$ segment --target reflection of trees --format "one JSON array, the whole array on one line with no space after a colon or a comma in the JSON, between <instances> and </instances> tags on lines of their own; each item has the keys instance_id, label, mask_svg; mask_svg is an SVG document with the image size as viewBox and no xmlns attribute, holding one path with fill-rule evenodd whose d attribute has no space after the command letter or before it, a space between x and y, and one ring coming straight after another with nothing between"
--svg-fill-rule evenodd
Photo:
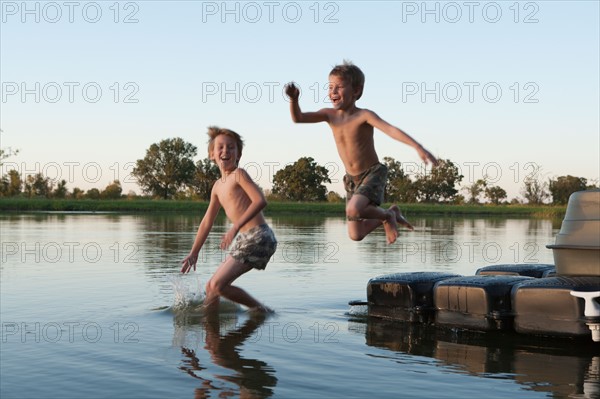
<instances>
[{"instance_id":1,"label":"reflection of trees","mask_svg":"<svg viewBox=\"0 0 600 399\"><path fill-rule=\"evenodd\" d=\"M537 237L543 236L546 237L552 237L552 223L548 220L544 219L531 218L528 219L527 234L528 236Z\"/></svg>"},{"instance_id":2,"label":"reflection of trees","mask_svg":"<svg viewBox=\"0 0 600 399\"><path fill-rule=\"evenodd\" d=\"M271 223L273 227L281 226L290 229L298 230L300 232L306 232L311 230L309 229L318 229L322 227L327 219L327 217L319 215L310 215L302 214L300 215L288 215L272 217L269 218Z\"/></svg>"},{"instance_id":3,"label":"reflection of trees","mask_svg":"<svg viewBox=\"0 0 600 399\"><path fill-rule=\"evenodd\" d=\"M400 261L402 263L408 262L423 263L433 258L430 252L438 248L438 244L448 242L454 239L455 228L458 220L448 217L428 217L424 218L408 218L415 227L414 233L400 227L398 240L392 246L386 243L384 230L380 228L375 230L359 245L358 250L364 262L372 265L376 270L379 266L384 270L389 270L388 262L396 264Z\"/></svg>"},{"instance_id":4,"label":"reflection of trees","mask_svg":"<svg viewBox=\"0 0 600 399\"><path fill-rule=\"evenodd\" d=\"M507 221L505 217L495 216L490 216L485 219L486 225L486 227L490 228L499 229L503 229L506 227Z\"/></svg>"},{"instance_id":5,"label":"reflection of trees","mask_svg":"<svg viewBox=\"0 0 600 399\"><path fill-rule=\"evenodd\" d=\"M506 378L512 377L514 381L525 386L528 390L547 393L557 397L569 397L583 395L582 397L596 397L600 392L600 347L590 340L555 339L498 332L481 333L464 331L456 331L423 324L396 322L369 318L365 324L357 321L351 322L350 331L365 335L367 345L397 352L430 357L440 360L439 366L444 368L444 372L466 373L483 378L495 378L496 373ZM391 354L389 359L393 361L398 358L398 354Z\"/></svg>"},{"instance_id":6,"label":"reflection of trees","mask_svg":"<svg viewBox=\"0 0 600 399\"><path fill-rule=\"evenodd\" d=\"M326 224L330 218L319 215L287 215L270 218L267 222L272 225L278 241L277 250L271 262L280 262L285 266L284 270L301 273L297 276L309 276L314 270L314 266L321 267L323 263L327 263L328 256L333 256L339 246L328 238Z\"/></svg>"},{"instance_id":7,"label":"reflection of trees","mask_svg":"<svg viewBox=\"0 0 600 399\"><path fill-rule=\"evenodd\" d=\"M537 255L546 257L545 246L553 242L555 235L550 219L486 217L476 216L458 217L442 216L411 219L415 226L415 232L410 232L400 229L398 240L393 245L387 245L383 231L378 228L356 247L361 262L372 264L374 269L389 270L389 264L404 264L421 269L435 266L435 271L452 270L457 266L478 262L489 264L491 259L496 262L504 255L504 261L518 263L536 261Z\"/></svg>"},{"instance_id":8,"label":"reflection of trees","mask_svg":"<svg viewBox=\"0 0 600 399\"><path fill-rule=\"evenodd\" d=\"M419 228L423 229L433 236L437 236L454 235L454 232L457 219L451 217L445 216L442 216L433 218L431 217L424 218L423 222L419 222Z\"/></svg>"},{"instance_id":9,"label":"reflection of trees","mask_svg":"<svg viewBox=\"0 0 600 399\"><path fill-rule=\"evenodd\" d=\"M265 315L254 315L246 320L242 325L233 330L222 331L223 324L232 320L222 320L219 314L211 314L201 318L200 325L204 330L204 347L208 352L213 364L232 370L234 373L229 375L221 374L207 375L207 367L203 366L198 353L201 348L193 349L182 345L181 350L184 356L183 363L180 369L195 378L201 381L201 386L195 389L195 398L206 398L214 396L223 397L258 398L266 398L272 396L277 379L274 375L274 370L266 363L260 360L242 357L240 348L245 341L252 337L260 337L261 333L260 327L265 321ZM228 383L233 383L235 387L228 387ZM225 382L225 387L218 380Z\"/></svg>"},{"instance_id":10,"label":"reflection of trees","mask_svg":"<svg viewBox=\"0 0 600 399\"><path fill-rule=\"evenodd\" d=\"M189 251L192 245L199 225L203 215L193 214L175 214L142 215L136 217L139 222L140 237L137 244L139 252L143 257L146 268L152 275L157 271L167 270L172 271L178 268L178 263ZM224 230L225 218L221 216L215 222L215 226L204 247L206 253L216 253L217 243L221 237L214 235Z\"/></svg>"},{"instance_id":11,"label":"reflection of trees","mask_svg":"<svg viewBox=\"0 0 600 399\"><path fill-rule=\"evenodd\" d=\"M139 253L143 255L145 265L149 273L153 275L157 272L179 270L174 266L189 252L203 214L160 214L136 216L139 225L140 235L138 246ZM324 225L327 219L322 216L290 215L266 219L274 230L279 242L278 249L279 254L275 256L274 260L282 257L284 251L290 263L315 263L316 243L324 243L325 232ZM201 260L215 266L224 260L227 252L219 248L221 236L225 233L229 223L221 211L200 254ZM292 241L285 239L292 236Z\"/></svg>"}]
</instances>

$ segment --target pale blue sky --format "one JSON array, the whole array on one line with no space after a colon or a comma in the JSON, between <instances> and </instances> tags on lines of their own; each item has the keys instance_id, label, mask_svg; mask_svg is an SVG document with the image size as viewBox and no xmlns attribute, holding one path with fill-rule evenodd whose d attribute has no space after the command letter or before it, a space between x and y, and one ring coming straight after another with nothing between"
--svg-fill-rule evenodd
<instances>
[{"instance_id":1,"label":"pale blue sky","mask_svg":"<svg viewBox=\"0 0 600 399\"><path fill-rule=\"evenodd\" d=\"M365 93L356 105L376 111L382 118L404 130L439 157L456 162L465 176L463 185L483 177L485 172L513 198L518 196L524 178L538 164L545 178L571 174L596 182L600 176L599 89L599 6L597 1L473 2L314 2L201 2L197 1L67 2L2 1L1 47L0 54L2 148L18 148L21 152L6 163L23 174L41 171L68 180L68 187L102 188L118 177L126 190L140 191L129 176L132 165L152 143L178 136L198 146L198 159L206 157L206 126L215 125L231 128L245 137L246 148L241 162L264 188L270 188L272 173L303 156L310 156L332 171L332 189L341 193L343 169L327 124L293 125L282 89L292 79L302 87L301 108L312 111L325 106L327 76L331 67L345 59L353 60L366 74ZM391 156L413 171L421 165L415 151L376 131L376 145L380 158Z\"/></svg>"}]
</instances>

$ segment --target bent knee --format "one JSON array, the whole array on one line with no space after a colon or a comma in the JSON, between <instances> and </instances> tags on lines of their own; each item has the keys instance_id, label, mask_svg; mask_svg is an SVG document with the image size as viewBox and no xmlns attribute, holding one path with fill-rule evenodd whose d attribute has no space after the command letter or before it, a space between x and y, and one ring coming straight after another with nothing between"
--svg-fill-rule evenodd
<instances>
[{"instance_id":1,"label":"bent knee","mask_svg":"<svg viewBox=\"0 0 600 399\"><path fill-rule=\"evenodd\" d=\"M347 220L352 221L357 221L361 219L361 210L359 207L352 205L347 205L346 208L346 212Z\"/></svg>"},{"instance_id":2,"label":"bent knee","mask_svg":"<svg viewBox=\"0 0 600 399\"><path fill-rule=\"evenodd\" d=\"M206 283L205 288L207 294L221 295L222 285L213 279L211 279Z\"/></svg>"},{"instance_id":3,"label":"bent knee","mask_svg":"<svg viewBox=\"0 0 600 399\"><path fill-rule=\"evenodd\" d=\"M349 238L353 241L361 241L367 236L357 231L348 231Z\"/></svg>"}]
</instances>

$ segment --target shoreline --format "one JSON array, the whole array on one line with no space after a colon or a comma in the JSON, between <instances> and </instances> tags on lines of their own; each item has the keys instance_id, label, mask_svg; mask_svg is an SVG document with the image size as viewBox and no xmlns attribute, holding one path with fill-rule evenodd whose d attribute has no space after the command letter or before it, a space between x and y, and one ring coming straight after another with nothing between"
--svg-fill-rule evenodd
<instances>
[{"instance_id":1,"label":"shoreline","mask_svg":"<svg viewBox=\"0 0 600 399\"><path fill-rule=\"evenodd\" d=\"M119 213L204 213L208 205L207 201L176 200L130 199L108 200L35 199L23 198L0 198L0 211L13 213L30 212L73 212L98 213L102 212ZM415 204L398 204L403 214L409 216L413 215L474 216L510 216L556 218L563 218L566 211L566 206L497 205L484 204L474 205L431 204L419 203ZM298 215L341 216L345 213L345 203L311 202L269 202L264 211L266 216L291 214ZM391 204L383 204L382 207L387 208Z\"/></svg>"}]
</instances>

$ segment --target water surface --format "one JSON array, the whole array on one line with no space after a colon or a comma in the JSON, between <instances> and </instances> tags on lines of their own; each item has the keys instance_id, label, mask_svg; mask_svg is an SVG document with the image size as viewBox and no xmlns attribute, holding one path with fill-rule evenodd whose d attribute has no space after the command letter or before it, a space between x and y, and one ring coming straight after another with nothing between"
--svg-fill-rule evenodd
<instances>
[{"instance_id":1,"label":"water surface","mask_svg":"<svg viewBox=\"0 0 600 399\"><path fill-rule=\"evenodd\" d=\"M553 263L552 253L544 246L553 242L561 221L493 218L415 218L416 232L402 232L397 243L387 246L381 230L358 243L348 240L344 218L286 217L267 218L279 240L279 248L265 271L252 271L239 279L237 283L277 312L266 319L226 305L217 317L204 317L185 304L199 300L203 285L226 255L217 246L228 224L220 218L200 255L197 272L184 276L179 274L180 262L192 244L201 215L135 215L42 213L0 215L1 253L0 309L2 326L0 396L4 398L31 397L91 398L110 397L176 398L211 397L328 397L332 398L397 397L502 397L599 397L600 354L597 346L506 334L486 334L364 319L364 309L348 307L349 300L365 299L368 279L383 274L414 271L448 271L471 276L481 266L504 263Z\"/></svg>"}]
</instances>

